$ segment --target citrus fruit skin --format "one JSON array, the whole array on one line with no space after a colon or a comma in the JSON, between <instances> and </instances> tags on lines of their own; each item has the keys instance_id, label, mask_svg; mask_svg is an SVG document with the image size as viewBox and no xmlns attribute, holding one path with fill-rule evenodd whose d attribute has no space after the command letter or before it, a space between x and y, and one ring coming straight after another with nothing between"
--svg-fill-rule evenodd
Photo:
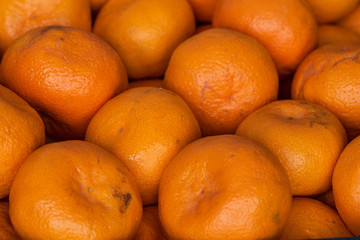
<instances>
[{"instance_id":1,"label":"citrus fruit skin","mask_svg":"<svg viewBox=\"0 0 360 240\"><path fill-rule=\"evenodd\" d=\"M124 62L129 78L134 79L155 78L163 76L171 55L175 48L183 41L195 33L195 21L193 11L187 0L139 0L135 1L129 0L110 0L101 10L96 18L93 29L93 32L101 37L111 44L117 51Z\"/></svg>"},{"instance_id":2,"label":"citrus fruit skin","mask_svg":"<svg viewBox=\"0 0 360 240\"><path fill-rule=\"evenodd\" d=\"M319 23L326 23L335 22L346 16L350 14L352 10L356 7L359 1L360 0L307 0L314 11L316 18Z\"/></svg>"},{"instance_id":3,"label":"citrus fruit skin","mask_svg":"<svg viewBox=\"0 0 360 240\"><path fill-rule=\"evenodd\" d=\"M250 1L246 0L220 0L215 8L212 23L214 27L223 27L236 30L253 37L260 41L268 50L274 61L280 76L291 75L305 56L316 47L317 39L317 22L313 12L307 1L303 0L254 0Z\"/></svg>"},{"instance_id":4,"label":"citrus fruit skin","mask_svg":"<svg viewBox=\"0 0 360 240\"><path fill-rule=\"evenodd\" d=\"M156 205L152 205L154 206L150 206L144 207L142 220L139 227L137 231L137 233L134 239L137 240L165 240L167 239L162 231L162 228L158 213L158 206Z\"/></svg>"},{"instance_id":5,"label":"citrus fruit skin","mask_svg":"<svg viewBox=\"0 0 360 240\"><path fill-rule=\"evenodd\" d=\"M360 42L360 36L353 32L345 28L338 25L322 24L318 26L318 45L319 47L327 44L336 43L343 43L355 41L356 42Z\"/></svg>"},{"instance_id":6,"label":"citrus fruit skin","mask_svg":"<svg viewBox=\"0 0 360 240\"><path fill-rule=\"evenodd\" d=\"M166 88L174 92L184 99L193 111L200 125L203 136L226 134L233 134L241 121L254 110L277 98L279 82L275 66L267 50L255 39L239 32L227 29L213 28L197 34L183 42L174 52L170 60L164 79Z\"/></svg>"},{"instance_id":7,"label":"citrus fruit skin","mask_svg":"<svg viewBox=\"0 0 360 240\"><path fill-rule=\"evenodd\" d=\"M45 129L44 124L36 111L20 97L10 90L0 84L0 110L2 113L0 119L0 199L8 196L12 182L19 168L29 155L36 149L45 143Z\"/></svg>"},{"instance_id":8,"label":"citrus fruit skin","mask_svg":"<svg viewBox=\"0 0 360 240\"><path fill-rule=\"evenodd\" d=\"M45 124L47 136L57 139L83 139L88 124L93 116L102 105L111 98L128 88L128 82L125 68L118 54L104 41L92 33L69 27L55 26L32 29L12 43L2 58L0 69L1 73L0 83L14 91L39 112Z\"/></svg>"},{"instance_id":9,"label":"citrus fruit skin","mask_svg":"<svg viewBox=\"0 0 360 240\"><path fill-rule=\"evenodd\" d=\"M0 56L4 53L6 49L14 40L28 31L34 28L54 25L69 26L89 31L91 31L91 26L92 22L89 1L58 0L54 0L50 1L46 0L0 0Z\"/></svg>"},{"instance_id":10,"label":"citrus fruit skin","mask_svg":"<svg viewBox=\"0 0 360 240\"><path fill-rule=\"evenodd\" d=\"M353 237L353 235L347 228L338 213L333 209L317 200L303 197L295 197L293 199L288 221L281 235L280 240L301 239L314 239L337 238Z\"/></svg>"},{"instance_id":11,"label":"citrus fruit skin","mask_svg":"<svg viewBox=\"0 0 360 240\"><path fill-rule=\"evenodd\" d=\"M333 188L333 193L336 207L339 213L346 225L353 234L357 236L360 235L360 209L359 205L360 199L360 194L359 196L360 188L358 182L360 175L360 163L359 159L360 153L360 137L357 137L348 144L344 150L339 158L335 167L332 180Z\"/></svg>"},{"instance_id":12,"label":"citrus fruit skin","mask_svg":"<svg viewBox=\"0 0 360 240\"><path fill-rule=\"evenodd\" d=\"M1 200L0 203L0 239L15 240L20 240L19 236L18 235L15 231L10 220L9 215L9 205L8 201Z\"/></svg>"},{"instance_id":13,"label":"citrus fruit skin","mask_svg":"<svg viewBox=\"0 0 360 240\"><path fill-rule=\"evenodd\" d=\"M10 207L10 218L17 233L24 239L130 239L134 237L142 216L142 204L140 195L133 177L119 159L98 146L88 142L77 140L72 140L48 144L43 146L32 153L21 167L13 183L9 197Z\"/></svg>"},{"instance_id":14,"label":"citrus fruit skin","mask_svg":"<svg viewBox=\"0 0 360 240\"><path fill-rule=\"evenodd\" d=\"M165 89L152 87L140 87L130 89L120 94L109 101L98 111L91 121L86 133L85 140L92 142L106 149L121 159L135 178L136 182L141 194L144 205L152 205L157 203L158 199L158 189L161 175L166 166L181 149L191 142L201 137L199 125L193 113L186 103L178 96L172 92Z\"/></svg>"},{"instance_id":15,"label":"citrus fruit skin","mask_svg":"<svg viewBox=\"0 0 360 240\"><path fill-rule=\"evenodd\" d=\"M360 35L360 22L359 24L360 16L360 4L356 5L355 9L348 14L337 22L337 25L341 26L351 31L356 33L356 34Z\"/></svg>"},{"instance_id":16,"label":"citrus fruit skin","mask_svg":"<svg viewBox=\"0 0 360 240\"><path fill-rule=\"evenodd\" d=\"M291 94L293 99L298 99L321 105L329 110L338 117L346 130L350 140L359 135L360 131L360 65L359 61L360 49L360 43L353 42L349 43L342 43L330 44L320 47L312 52L306 57L298 68L293 78Z\"/></svg>"},{"instance_id":17,"label":"citrus fruit skin","mask_svg":"<svg viewBox=\"0 0 360 240\"><path fill-rule=\"evenodd\" d=\"M331 188L331 183L332 173L338 158L346 145L347 141L346 132L338 118L328 110L319 105L297 100L283 100L272 102L253 112L239 125L236 134L249 138L261 144L269 149L281 162L285 168L289 177L293 196L309 196L323 193L327 191Z\"/></svg>"},{"instance_id":18,"label":"citrus fruit skin","mask_svg":"<svg viewBox=\"0 0 360 240\"><path fill-rule=\"evenodd\" d=\"M172 239L276 239L279 235L286 222L291 204L291 196L289 180L284 169L278 159L266 149L254 142L235 135L220 135L202 138L191 143L178 153L165 169L160 181L159 196L159 216L167 236Z\"/></svg>"}]
</instances>

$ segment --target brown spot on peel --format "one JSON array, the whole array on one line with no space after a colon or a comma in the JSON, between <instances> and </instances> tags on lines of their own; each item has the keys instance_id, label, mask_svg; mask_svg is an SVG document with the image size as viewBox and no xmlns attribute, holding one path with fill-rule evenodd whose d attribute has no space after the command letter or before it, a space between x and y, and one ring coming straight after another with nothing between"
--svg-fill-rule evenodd
<instances>
[{"instance_id":1,"label":"brown spot on peel","mask_svg":"<svg viewBox=\"0 0 360 240\"><path fill-rule=\"evenodd\" d=\"M121 213L125 213L125 212L129 205L132 197L130 193L125 193L127 194L122 194L121 196L123 204L121 205L120 210Z\"/></svg>"}]
</instances>

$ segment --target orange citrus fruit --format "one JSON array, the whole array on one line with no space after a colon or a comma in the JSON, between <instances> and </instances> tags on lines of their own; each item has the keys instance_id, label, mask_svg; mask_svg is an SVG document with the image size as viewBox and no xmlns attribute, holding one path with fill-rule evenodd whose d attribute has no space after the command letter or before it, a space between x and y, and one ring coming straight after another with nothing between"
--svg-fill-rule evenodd
<instances>
[{"instance_id":1,"label":"orange citrus fruit","mask_svg":"<svg viewBox=\"0 0 360 240\"><path fill-rule=\"evenodd\" d=\"M269 149L281 162L285 168L289 177L293 196L308 196L323 193L330 189L333 170L336 162L347 142L345 130L336 116L321 106L302 101L292 100L282 100L273 102L251 113L238 127L236 134L249 138L261 144Z\"/></svg>"},{"instance_id":2,"label":"orange citrus fruit","mask_svg":"<svg viewBox=\"0 0 360 240\"><path fill-rule=\"evenodd\" d=\"M311 8L305 0L220 0L215 9L212 22L215 27L224 27L234 29L249 35L260 41L267 49L270 53L276 65L280 75L289 75L294 71L300 62L310 51L316 47L317 39L317 23Z\"/></svg>"},{"instance_id":3,"label":"orange citrus fruit","mask_svg":"<svg viewBox=\"0 0 360 240\"><path fill-rule=\"evenodd\" d=\"M292 98L297 99L304 100L324 106L338 117L347 131L350 140L360 134L360 63L359 59L360 53L360 42L353 43L347 43L327 44L315 50L307 56L298 68L295 74L292 85Z\"/></svg>"},{"instance_id":4,"label":"orange citrus fruit","mask_svg":"<svg viewBox=\"0 0 360 240\"><path fill-rule=\"evenodd\" d=\"M314 199L301 197L294 197L292 203L289 218L280 238L280 240L303 239L309 239L340 238L351 237L353 236L347 228L339 215L335 210L319 201Z\"/></svg>"},{"instance_id":5,"label":"orange citrus fruit","mask_svg":"<svg viewBox=\"0 0 360 240\"><path fill-rule=\"evenodd\" d=\"M266 149L256 143L241 137L233 135L217 135L203 138L191 143L178 153L165 169L161 179L159 193L159 216L165 231L170 239L275 239L279 234L286 223L291 203L291 197L289 181L285 171L278 159Z\"/></svg>"},{"instance_id":6,"label":"orange citrus fruit","mask_svg":"<svg viewBox=\"0 0 360 240\"><path fill-rule=\"evenodd\" d=\"M18 0L0 0L0 55L2 55L6 49L15 39L31 29L44 26L57 25L69 26L82 29L87 31L91 31L91 15L89 2L81 0L80 1L68 0Z\"/></svg>"},{"instance_id":7,"label":"orange citrus fruit","mask_svg":"<svg viewBox=\"0 0 360 240\"><path fill-rule=\"evenodd\" d=\"M101 10L95 20L93 31L98 35L110 43L118 52L123 60L126 67L129 78L134 79L162 77L168 64L171 55L174 49L183 41L195 33L195 22L192 10L187 0L139 0L135 1L129 0L110 0Z\"/></svg>"},{"instance_id":8,"label":"orange citrus fruit","mask_svg":"<svg viewBox=\"0 0 360 240\"><path fill-rule=\"evenodd\" d=\"M142 205L141 198L133 177L118 158L92 143L76 140L48 144L43 146L32 153L21 167L13 183L9 197L10 209L10 218L17 233L24 239L130 239L134 237L142 216Z\"/></svg>"},{"instance_id":9,"label":"orange citrus fruit","mask_svg":"<svg viewBox=\"0 0 360 240\"><path fill-rule=\"evenodd\" d=\"M279 82L275 66L267 50L255 39L239 32L226 29L213 28L195 35L182 43L174 52L170 60L164 79L166 88L176 93L186 101L198 119L203 135L210 135L234 133L239 123L249 114L256 109L277 98Z\"/></svg>"},{"instance_id":10,"label":"orange citrus fruit","mask_svg":"<svg viewBox=\"0 0 360 240\"><path fill-rule=\"evenodd\" d=\"M94 34L75 28L59 26L51 26L31 30L12 43L3 56L0 68L1 74L0 83L17 93L39 112L45 123L47 135L54 138L63 139L83 139L89 121L100 107L108 100L127 88L128 82L125 68L118 54L104 41Z\"/></svg>"},{"instance_id":11,"label":"orange citrus fruit","mask_svg":"<svg viewBox=\"0 0 360 240\"><path fill-rule=\"evenodd\" d=\"M339 158L335 167L332 180L333 188L333 193L336 207L340 215L351 232L356 235L360 235L360 187L359 183L360 175L360 136L350 142L346 147Z\"/></svg>"},{"instance_id":12,"label":"orange citrus fruit","mask_svg":"<svg viewBox=\"0 0 360 240\"><path fill-rule=\"evenodd\" d=\"M144 205L151 205L157 203L158 199L158 189L160 178L165 167L180 150L189 143L201 137L199 125L194 115L186 103L177 95L165 89L150 87L139 87L130 89L120 94L107 102L96 114L91 121L86 133L85 140L95 143L113 153L121 159L135 178L136 182L141 194Z\"/></svg>"},{"instance_id":13,"label":"orange citrus fruit","mask_svg":"<svg viewBox=\"0 0 360 240\"><path fill-rule=\"evenodd\" d=\"M0 117L0 198L8 196L12 182L18 170L30 153L45 143L45 127L38 113L17 95L8 89L0 85L0 112L2 113Z\"/></svg>"}]
</instances>

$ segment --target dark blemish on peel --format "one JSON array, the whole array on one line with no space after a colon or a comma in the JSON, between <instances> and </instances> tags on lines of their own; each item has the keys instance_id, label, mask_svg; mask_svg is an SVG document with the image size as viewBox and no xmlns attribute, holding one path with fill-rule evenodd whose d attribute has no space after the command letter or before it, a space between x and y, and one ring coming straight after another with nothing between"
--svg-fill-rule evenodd
<instances>
[{"instance_id":1,"label":"dark blemish on peel","mask_svg":"<svg viewBox=\"0 0 360 240\"><path fill-rule=\"evenodd\" d=\"M317 124L318 125L322 126L326 128L328 128L328 122L324 121L322 118L322 116L325 116L321 114L320 115L316 113L314 113L312 117L312 120L310 120L310 128L311 128L315 125Z\"/></svg>"},{"instance_id":2,"label":"dark blemish on peel","mask_svg":"<svg viewBox=\"0 0 360 240\"><path fill-rule=\"evenodd\" d=\"M280 225L281 224L280 215L278 212L274 214L273 217L273 221L278 225Z\"/></svg>"},{"instance_id":3,"label":"dark blemish on peel","mask_svg":"<svg viewBox=\"0 0 360 240\"><path fill-rule=\"evenodd\" d=\"M124 172L118 167L115 169L120 173L124 175Z\"/></svg>"},{"instance_id":4,"label":"dark blemish on peel","mask_svg":"<svg viewBox=\"0 0 360 240\"><path fill-rule=\"evenodd\" d=\"M153 90L151 89L147 89L143 92L145 93L149 93Z\"/></svg>"},{"instance_id":5,"label":"dark blemish on peel","mask_svg":"<svg viewBox=\"0 0 360 240\"><path fill-rule=\"evenodd\" d=\"M34 43L32 40L31 43L29 45L25 46L25 49L28 49L32 47Z\"/></svg>"},{"instance_id":6,"label":"dark blemish on peel","mask_svg":"<svg viewBox=\"0 0 360 240\"><path fill-rule=\"evenodd\" d=\"M234 157L235 155L233 152L230 156L230 157Z\"/></svg>"},{"instance_id":7,"label":"dark blemish on peel","mask_svg":"<svg viewBox=\"0 0 360 240\"><path fill-rule=\"evenodd\" d=\"M288 117L289 120L293 120L295 118L291 117Z\"/></svg>"},{"instance_id":8,"label":"dark blemish on peel","mask_svg":"<svg viewBox=\"0 0 360 240\"><path fill-rule=\"evenodd\" d=\"M123 204L122 205L119 210L120 210L121 213L125 213L125 212L129 205L132 197L130 193L125 193L127 194L122 194L121 196Z\"/></svg>"},{"instance_id":9,"label":"dark blemish on peel","mask_svg":"<svg viewBox=\"0 0 360 240\"><path fill-rule=\"evenodd\" d=\"M201 192L201 194L204 194L204 189L202 189Z\"/></svg>"},{"instance_id":10,"label":"dark blemish on peel","mask_svg":"<svg viewBox=\"0 0 360 240\"><path fill-rule=\"evenodd\" d=\"M61 37L58 39L64 42L66 40L62 37Z\"/></svg>"},{"instance_id":11,"label":"dark blemish on peel","mask_svg":"<svg viewBox=\"0 0 360 240\"><path fill-rule=\"evenodd\" d=\"M130 193L127 193L123 195L124 205L127 207L129 205L131 198L132 197Z\"/></svg>"},{"instance_id":12,"label":"dark blemish on peel","mask_svg":"<svg viewBox=\"0 0 360 240\"><path fill-rule=\"evenodd\" d=\"M121 198L121 196L120 192L115 189L114 188L114 193L111 195L115 198Z\"/></svg>"},{"instance_id":13,"label":"dark blemish on peel","mask_svg":"<svg viewBox=\"0 0 360 240\"><path fill-rule=\"evenodd\" d=\"M229 101L231 102L233 97L234 96L230 96Z\"/></svg>"},{"instance_id":14,"label":"dark blemish on peel","mask_svg":"<svg viewBox=\"0 0 360 240\"><path fill-rule=\"evenodd\" d=\"M123 130L123 128L120 128L119 131L122 132Z\"/></svg>"}]
</instances>

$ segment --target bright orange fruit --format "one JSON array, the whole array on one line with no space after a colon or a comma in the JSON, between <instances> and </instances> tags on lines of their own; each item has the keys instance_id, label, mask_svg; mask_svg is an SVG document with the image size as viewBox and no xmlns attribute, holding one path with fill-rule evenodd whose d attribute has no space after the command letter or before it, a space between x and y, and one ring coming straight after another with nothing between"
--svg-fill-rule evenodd
<instances>
[{"instance_id":1,"label":"bright orange fruit","mask_svg":"<svg viewBox=\"0 0 360 240\"><path fill-rule=\"evenodd\" d=\"M121 160L98 146L84 141L74 140L48 144L33 152L22 165L13 183L9 197L10 209L10 217L16 231L22 239L125 239L130 239L134 237L142 217L142 204L140 194L133 178Z\"/></svg>"},{"instance_id":2,"label":"bright orange fruit","mask_svg":"<svg viewBox=\"0 0 360 240\"><path fill-rule=\"evenodd\" d=\"M114 49L93 33L70 27L51 26L31 30L12 43L2 58L0 69L1 73L0 83L6 86L18 94L39 112L45 124L47 135L54 138L63 139L80 139L84 137L87 126L93 116L106 101L128 88L128 81L126 71L121 59Z\"/></svg>"},{"instance_id":3,"label":"bright orange fruit","mask_svg":"<svg viewBox=\"0 0 360 240\"><path fill-rule=\"evenodd\" d=\"M275 66L267 50L255 39L239 32L227 29L212 28L195 35L184 42L175 50L172 56L164 78L166 88L176 93L186 101L198 119L203 135L213 135L229 133L234 133L239 123L249 114L256 109L277 98L279 82Z\"/></svg>"},{"instance_id":4,"label":"bright orange fruit","mask_svg":"<svg viewBox=\"0 0 360 240\"><path fill-rule=\"evenodd\" d=\"M188 145L176 155L166 168L161 178L159 193L159 216L165 231L170 239L276 239L286 223L291 203L291 196L289 180L285 171L278 159L266 149L257 143L235 135L220 135L202 138Z\"/></svg>"},{"instance_id":5,"label":"bright orange fruit","mask_svg":"<svg viewBox=\"0 0 360 240\"><path fill-rule=\"evenodd\" d=\"M120 94L107 102L96 114L91 121L86 133L85 140L95 143L113 153L121 159L135 178L137 184L141 194L144 205L149 205L156 204L158 200L158 189L161 175L166 166L181 149L191 142L199 138L201 134L198 123L194 115L186 103L177 95L165 89L152 87L140 87L130 89Z\"/></svg>"}]
</instances>

